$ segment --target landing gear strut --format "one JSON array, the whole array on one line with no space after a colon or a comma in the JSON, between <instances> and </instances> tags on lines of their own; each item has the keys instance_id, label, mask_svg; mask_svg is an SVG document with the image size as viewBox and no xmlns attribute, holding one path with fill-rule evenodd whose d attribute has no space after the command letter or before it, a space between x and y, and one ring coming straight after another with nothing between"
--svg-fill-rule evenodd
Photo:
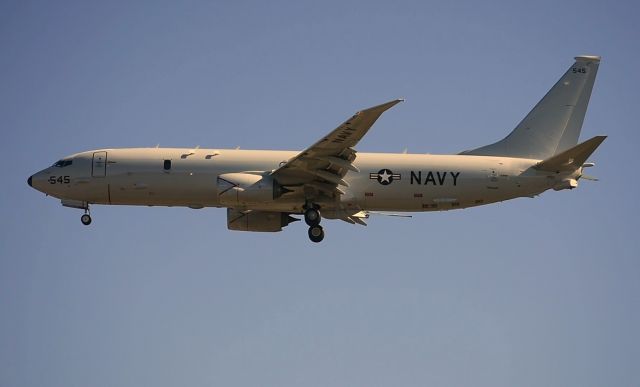
<instances>
[{"instance_id":1,"label":"landing gear strut","mask_svg":"<svg viewBox=\"0 0 640 387\"><path fill-rule=\"evenodd\" d=\"M304 212L304 217L306 224L310 226L308 230L308 236L311 241L316 243L321 242L324 238L324 232L323 228L319 225L321 220L321 216L319 210L314 206L310 205Z\"/></svg>"},{"instance_id":2,"label":"landing gear strut","mask_svg":"<svg viewBox=\"0 0 640 387\"><path fill-rule=\"evenodd\" d=\"M85 210L85 215L84 213L81 217L81 220L82 224L87 225L91 224L92 220L91 215L90 217L88 206L87 207Z\"/></svg>"}]
</instances>

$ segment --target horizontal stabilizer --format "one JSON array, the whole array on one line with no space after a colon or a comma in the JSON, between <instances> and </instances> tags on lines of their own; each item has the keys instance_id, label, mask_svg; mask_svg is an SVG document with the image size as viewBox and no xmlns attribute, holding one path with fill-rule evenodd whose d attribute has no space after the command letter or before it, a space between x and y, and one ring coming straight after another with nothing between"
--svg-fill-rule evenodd
<instances>
[{"instance_id":1,"label":"horizontal stabilizer","mask_svg":"<svg viewBox=\"0 0 640 387\"><path fill-rule=\"evenodd\" d=\"M608 136L597 136L588 140L536 164L534 168L539 170L559 172L562 171L572 171L582 167L587 159L606 138Z\"/></svg>"}]
</instances>

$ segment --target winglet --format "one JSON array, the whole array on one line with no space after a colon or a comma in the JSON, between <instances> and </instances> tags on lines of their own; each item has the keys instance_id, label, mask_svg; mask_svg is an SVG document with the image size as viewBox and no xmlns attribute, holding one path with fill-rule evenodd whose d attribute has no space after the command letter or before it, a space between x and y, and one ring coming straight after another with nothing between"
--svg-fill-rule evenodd
<instances>
[{"instance_id":1,"label":"winglet","mask_svg":"<svg viewBox=\"0 0 640 387\"><path fill-rule=\"evenodd\" d=\"M534 168L539 170L550 171L566 171L575 170L583 166L586 160L607 137L608 136L596 136L567 150L538 163Z\"/></svg>"},{"instance_id":2,"label":"winglet","mask_svg":"<svg viewBox=\"0 0 640 387\"><path fill-rule=\"evenodd\" d=\"M379 105L362 110L361 112L375 112L381 114L392 107L401 102L403 102L406 100L403 98L399 98Z\"/></svg>"}]
</instances>

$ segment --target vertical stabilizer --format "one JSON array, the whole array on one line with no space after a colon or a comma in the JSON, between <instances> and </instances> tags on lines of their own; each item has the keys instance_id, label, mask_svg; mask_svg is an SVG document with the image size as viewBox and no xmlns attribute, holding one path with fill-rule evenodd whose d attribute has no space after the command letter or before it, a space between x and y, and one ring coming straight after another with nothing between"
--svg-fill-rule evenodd
<instances>
[{"instance_id":1,"label":"vertical stabilizer","mask_svg":"<svg viewBox=\"0 0 640 387\"><path fill-rule=\"evenodd\" d=\"M469 151L460 154L495 156L538 159L546 159L576 145L578 140L599 65L600 61L600 56L577 56L575 62L534 108L517 126L507 137L495 143Z\"/></svg>"}]
</instances>

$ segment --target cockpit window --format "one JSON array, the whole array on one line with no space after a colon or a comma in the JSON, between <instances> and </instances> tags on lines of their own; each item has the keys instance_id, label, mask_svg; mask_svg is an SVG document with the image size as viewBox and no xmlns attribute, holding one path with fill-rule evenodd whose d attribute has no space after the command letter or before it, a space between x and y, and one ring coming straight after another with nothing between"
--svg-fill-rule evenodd
<instances>
[{"instance_id":1,"label":"cockpit window","mask_svg":"<svg viewBox=\"0 0 640 387\"><path fill-rule=\"evenodd\" d=\"M53 164L54 167L65 167L71 165L72 165L73 160L72 159L68 159L66 160L60 160Z\"/></svg>"}]
</instances>

